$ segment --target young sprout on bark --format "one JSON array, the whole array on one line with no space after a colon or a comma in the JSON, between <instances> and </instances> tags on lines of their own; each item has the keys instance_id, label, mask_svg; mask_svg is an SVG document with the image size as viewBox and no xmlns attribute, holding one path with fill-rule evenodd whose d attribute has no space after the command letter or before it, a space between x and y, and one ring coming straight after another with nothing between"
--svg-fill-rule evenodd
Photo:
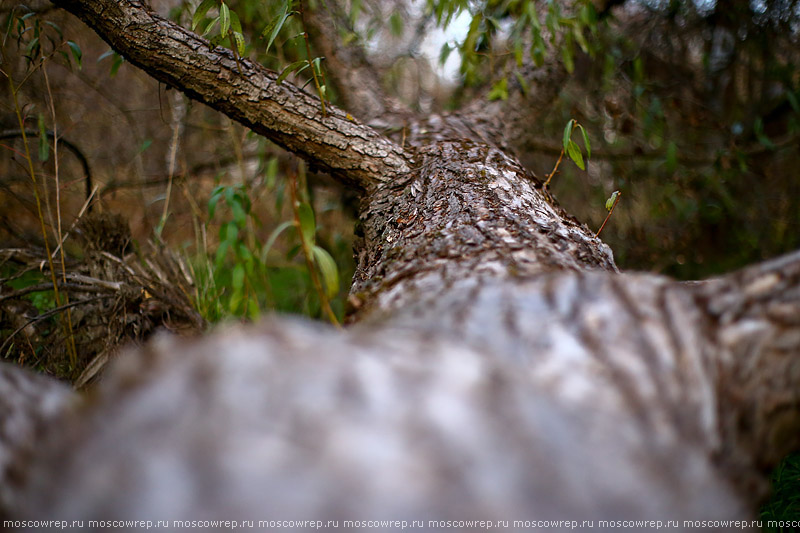
<instances>
[{"instance_id":1,"label":"young sprout on bark","mask_svg":"<svg viewBox=\"0 0 800 533\"><path fill-rule=\"evenodd\" d=\"M604 221L599 229L595 235L599 237L599 236L606 224L610 218L613 211L619 201L621 195L621 191L614 191L611 195L607 200L605 206L608 211L608 213Z\"/></svg>"},{"instance_id":2,"label":"young sprout on bark","mask_svg":"<svg viewBox=\"0 0 800 533\"><path fill-rule=\"evenodd\" d=\"M552 172L547 175L547 179L544 184L545 189L548 186L552 178L556 174L565 152L573 162L582 170L586 170L586 165L583 156L583 152L577 143L571 139L575 126L581 131L586 151L586 159L588 160L591 155L591 145L585 128L574 119L570 119L566 126L564 131L561 152Z\"/></svg>"}]
</instances>

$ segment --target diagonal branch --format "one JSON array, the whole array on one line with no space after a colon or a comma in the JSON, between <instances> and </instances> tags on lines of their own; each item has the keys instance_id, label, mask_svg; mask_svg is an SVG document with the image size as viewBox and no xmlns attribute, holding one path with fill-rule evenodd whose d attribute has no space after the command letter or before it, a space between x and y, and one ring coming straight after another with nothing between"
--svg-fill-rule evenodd
<instances>
[{"instance_id":1,"label":"diagonal branch","mask_svg":"<svg viewBox=\"0 0 800 533\"><path fill-rule=\"evenodd\" d=\"M319 99L288 83L276 84L277 74L247 59L239 59L240 71L232 51L220 47L212 48L208 41L155 13L142 0L54 0L55 4L67 10L81 19L130 62L157 79L218 110L340 180L364 188L394 179L409 170L412 164L411 156L401 148L337 108L331 108L326 117L321 114Z\"/></svg>"}]
</instances>

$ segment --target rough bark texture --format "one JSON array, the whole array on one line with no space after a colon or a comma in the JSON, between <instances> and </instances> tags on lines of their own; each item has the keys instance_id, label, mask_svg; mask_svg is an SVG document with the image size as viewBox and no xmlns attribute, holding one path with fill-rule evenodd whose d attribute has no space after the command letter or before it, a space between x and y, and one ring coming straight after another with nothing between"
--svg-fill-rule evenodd
<instances>
[{"instance_id":1,"label":"rough bark texture","mask_svg":"<svg viewBox=\"0 0 800 533\"><path fill-rule=\"evenodd\" d=\"M257 327L228 329L201 341L161 340L124 357L83 405L60 409L5 502L15 516L99 519L402 519L726 520L751 517L765 486L764 470L796 445L800 390L800 252L709 282L687 284L652 275L618 273L608 248L557 205L537 180L462 117L456 125L436 116L418 123L410 138L418 166L394 144L347 120L319 119L312 98L288 86L275 86L272 75L248 64L245 78L234 74L234 58L145 11L137 2L60 2L117 45L117 32L133 43L121 51L159 79L164 79L303 154L339 177L370 189L363 201L357 271L351 296L357 322L344 332L299 320L274 318ZM386 147L384 155L326 148L329 141L309 141L324 125L326 135ZM37 378L3 365L0 387ZM38 417L14 399L0 405L6 416ZM176 45L183 55L164 51Z\"/></svg>"},{"instance_id":2,"label":"rough bark texture","mask_svg":"<svg viewBox=\"0 0 800 533\"><path fill-rule=\"evenodd\" d=\"M362 246L357 251L359 260L352 289L352 303L358 307L367 302L384 312L397 310L421 298L434 299L449 291L453 281L471 278L478 284L484 279L504 279L529 276L548 271L593 269L616 270L610 250L587 228L568 216L542 188L541 183L514 160L493 147L465 140L432 142L419 150L420 168L406 178L380 188L367 197L361 217Z\"/></svg>"},{"instance_id":3,"label":"rough bark texture","mask_svg":"<svg viewBox=\"0 0 800 533\"><path fill-rule=\"evenodd\" d=\"M105 0L90 2L67 0L55 0L55 4L79 16L128 61L148 71L157 79L222 112L305 159L320 169L363 188L375 183L392 180L396 175L409 171L411 158L400 148L335 107L329 106L327 116L323 116L318 99L288 83L276 84L277 74L247 59L236 60L231 51L220 47L212 48L207 40L161 17L140 0Z\"/></svg>"}]
</instances>

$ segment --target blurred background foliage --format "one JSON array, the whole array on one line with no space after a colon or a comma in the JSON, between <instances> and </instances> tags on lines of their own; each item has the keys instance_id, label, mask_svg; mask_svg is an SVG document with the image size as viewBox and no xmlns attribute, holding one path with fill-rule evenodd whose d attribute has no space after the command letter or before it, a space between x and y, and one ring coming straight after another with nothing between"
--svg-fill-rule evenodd
<instances>
[{"instance_id":1,"label":"blurred background foliage","mask_svg":"<svg viewBox=\"0 0 800 533\"><path fill-rule=\"evenodd\" d=\"M565 123L574 118L587 129L593 150L586 172L564 163L550 186L564 207L595 230L607 215L603 204L614 189L624 196L603 233L621 268L663 273L683 280L707 277L800 248L800 0L578 0L571 2L516 0L351 0L341 3L338 31L343 46L361 44L387 92L422 115L458 109L474 97L503 101L513 89L530 90L520 72L528 65L541 66L554 56L568 72L553 103L530 119L529 133L514 146L522 162L542 177L554 167ZM254 318L272 310L324 317L324 292L338 321L344 319L348 283L353 271L352 245L355 212L353 192L319 174L229 119L166 88L123 61L87 28L45 0L0 5L3 92L0 111L0 247L44 246L42 221L52 248L84 213L88 191L93 210L122 214L129 223L134 246L149 240L178 251L194 279L192 303L207 322ZM284 75L336 104L336 85L326 83L325 61L317 53L293 2L152 0L153 9L256 61ZM315 281L312 271L329 281L320 263L305 257L302 225L290 191L295 183L298 203L313 208L311 240L334 260L341 287ZM43 274L17 276L13 262L0 263L0 275L16 290L42 282ZM40 313L55 306L52 294L40 290L26 297ZM65 252L79 261L85 252L78 238L62 239ZM28 162L36 176L43 212L38 213ZM798 516L797 496L785 497L790 515ZM329 9L323 1L305 0L305 10ZM796 471L796 464L781 467L780 472ZM87 183L85 160L91 168L91 183ZM19 130L28 131L27 149Z\"/></svg>"}]
</instances>

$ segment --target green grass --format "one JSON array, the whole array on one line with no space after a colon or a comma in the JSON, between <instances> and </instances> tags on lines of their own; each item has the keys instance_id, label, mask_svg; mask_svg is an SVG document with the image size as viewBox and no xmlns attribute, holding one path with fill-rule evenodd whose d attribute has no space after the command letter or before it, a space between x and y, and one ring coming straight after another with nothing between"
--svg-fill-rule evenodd
<instances>
[{"instance_id":1,"label":"green grass","mask_svg":"<svg viewBox=\"0 0 800 533\"><path fill-rule=\"evenodd\" d=\"M767 522L774 521L792 522L800 524L800 452L788 455L773 472L771 477L772 487L772 494L769 500L761 509L760 517L763 522L763 531L771 533L780 533L794 531L800 531L800 527L769 527Z\"/></svg>"}]
</instances>

